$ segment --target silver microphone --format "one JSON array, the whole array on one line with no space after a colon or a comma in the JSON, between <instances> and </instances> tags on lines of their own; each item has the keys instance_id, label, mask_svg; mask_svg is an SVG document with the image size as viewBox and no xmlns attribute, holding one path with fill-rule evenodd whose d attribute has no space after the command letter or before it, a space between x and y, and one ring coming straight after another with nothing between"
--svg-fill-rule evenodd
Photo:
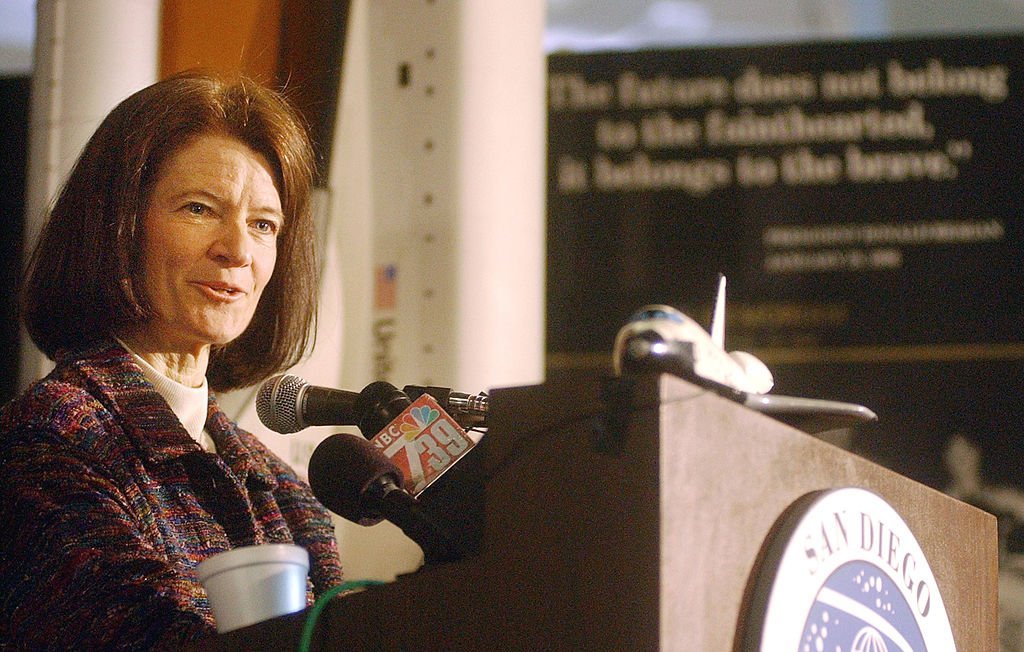
<instances>
[{"instance_id":1,"label":"silver microphone","mask_svg":"<svg viewBox=\"0 0 1024 652\"><path fill-rule=\"evenodd\" d=\"M359 420L355 408L359 393L316 386L295 375L282 374L272 377L263 383L256 396L256 408L259 419L267 427L276 432L283 434L293 433L310 426L325 425L357 425Z\"/></svg>"}]
</instances>

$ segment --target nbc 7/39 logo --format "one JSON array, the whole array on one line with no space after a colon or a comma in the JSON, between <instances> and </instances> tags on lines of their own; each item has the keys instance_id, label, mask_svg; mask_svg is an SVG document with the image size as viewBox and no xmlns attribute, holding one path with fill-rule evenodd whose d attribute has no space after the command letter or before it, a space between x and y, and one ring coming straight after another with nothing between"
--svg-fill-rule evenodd
<instances>
[{"instance_id":1,"label":"nbc 7/39 logo","mask_svg":"<svg viewBox=\"0 0 1024 652\"><path fill-rule=\"evenodd\" d=\"M428 394L423 394L390 423L388 427L373 438L372 443L403 471L405 479L405 488L413 495L418 494L449 468L474 445L463 429L441 409L435 399Z\"/></svg>"}]
</instances>

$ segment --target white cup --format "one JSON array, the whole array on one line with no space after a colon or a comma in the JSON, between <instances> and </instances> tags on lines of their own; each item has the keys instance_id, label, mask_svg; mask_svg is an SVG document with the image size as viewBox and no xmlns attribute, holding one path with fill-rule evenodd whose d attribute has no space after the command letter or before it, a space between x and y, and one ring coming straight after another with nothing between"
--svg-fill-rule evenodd
<instances>
[{"instance_id":1,"label":"white cup","mask_svg":"<svg viewBox=\"0 0 1024 652\"><path fill-rule=\"evenodd\" d=\"M197 567L197 575L207 592L215 618L218 632L223 633L276 617L302 610L306 607L306 582L309 566L309 555L304 548L291 544L266 544L238 548L220 553L200 563Z\"/></svg>"}]
</instances>

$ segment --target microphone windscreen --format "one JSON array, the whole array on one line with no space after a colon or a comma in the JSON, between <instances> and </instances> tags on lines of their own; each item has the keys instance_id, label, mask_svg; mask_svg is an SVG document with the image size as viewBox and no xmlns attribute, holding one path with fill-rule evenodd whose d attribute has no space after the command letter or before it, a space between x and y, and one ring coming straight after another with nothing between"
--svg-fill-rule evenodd
<instances>
[{"instance_id":1,"label":"microphone windscreen","mask_svg":"<svg viewBox=\"0 0 1024 652\"><path fill-rule=\"evenodd\" d=\"M305 427L301 422L299 413L298 400L300 392L307 384L305 380L295 375L282 375L274 376L265 381L259 390L255 401L257 414L261 422L268 428L280 434L288 434L301 430Z\"/></svg>"},{"instance_id":2,"label":"microphone windscreen","mask_svg":"<svg viewBox=\"0 0 1024 652\"><path fill-rule=\"evenodd\" d=\"M391 476L396 485L402 486L403 476L399 468L370 442L356 435L334 434L322 441L312 453L308 466L308 478L315 497L329 510L350 521L364 525L371 525L381 520L381 516L369 509L364 498L366 491L382 477Z\"/></svg>"},{"instance_id":3,"label":"microphone windscreen","mask_svg":"<svg viewBox=\"0 0 1024 652\"><path fill-rule=\"evenodd\" d=\"M360 393L355 402L354 412L358 415L359 421L357 425L364 436L368 439L372 438L381 431L407 407L411 404L411 399L406 394L390 383L383 381L376 381L366 386Z\"/></svg>"}]
</instances>

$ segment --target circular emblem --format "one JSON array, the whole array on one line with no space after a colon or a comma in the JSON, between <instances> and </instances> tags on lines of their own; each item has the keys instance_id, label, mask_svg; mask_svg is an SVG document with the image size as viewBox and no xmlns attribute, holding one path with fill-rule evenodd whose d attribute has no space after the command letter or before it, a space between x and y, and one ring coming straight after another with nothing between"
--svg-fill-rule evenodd
<instances>
[{"instance_id":1,"label":"circular emblem","mask_svg":"<svg viewBox=\"0 0 1024 652\"><path fill-rule=\"evenodd\" d=\"M767 547L750 592L750 607L743 637L745 649L766 652L944 652L956 650L949 621L935 578L916 539L898 513L878 495L859 488L844 488L804 496L784 515Z\"/></svg>"}]
</instances>

